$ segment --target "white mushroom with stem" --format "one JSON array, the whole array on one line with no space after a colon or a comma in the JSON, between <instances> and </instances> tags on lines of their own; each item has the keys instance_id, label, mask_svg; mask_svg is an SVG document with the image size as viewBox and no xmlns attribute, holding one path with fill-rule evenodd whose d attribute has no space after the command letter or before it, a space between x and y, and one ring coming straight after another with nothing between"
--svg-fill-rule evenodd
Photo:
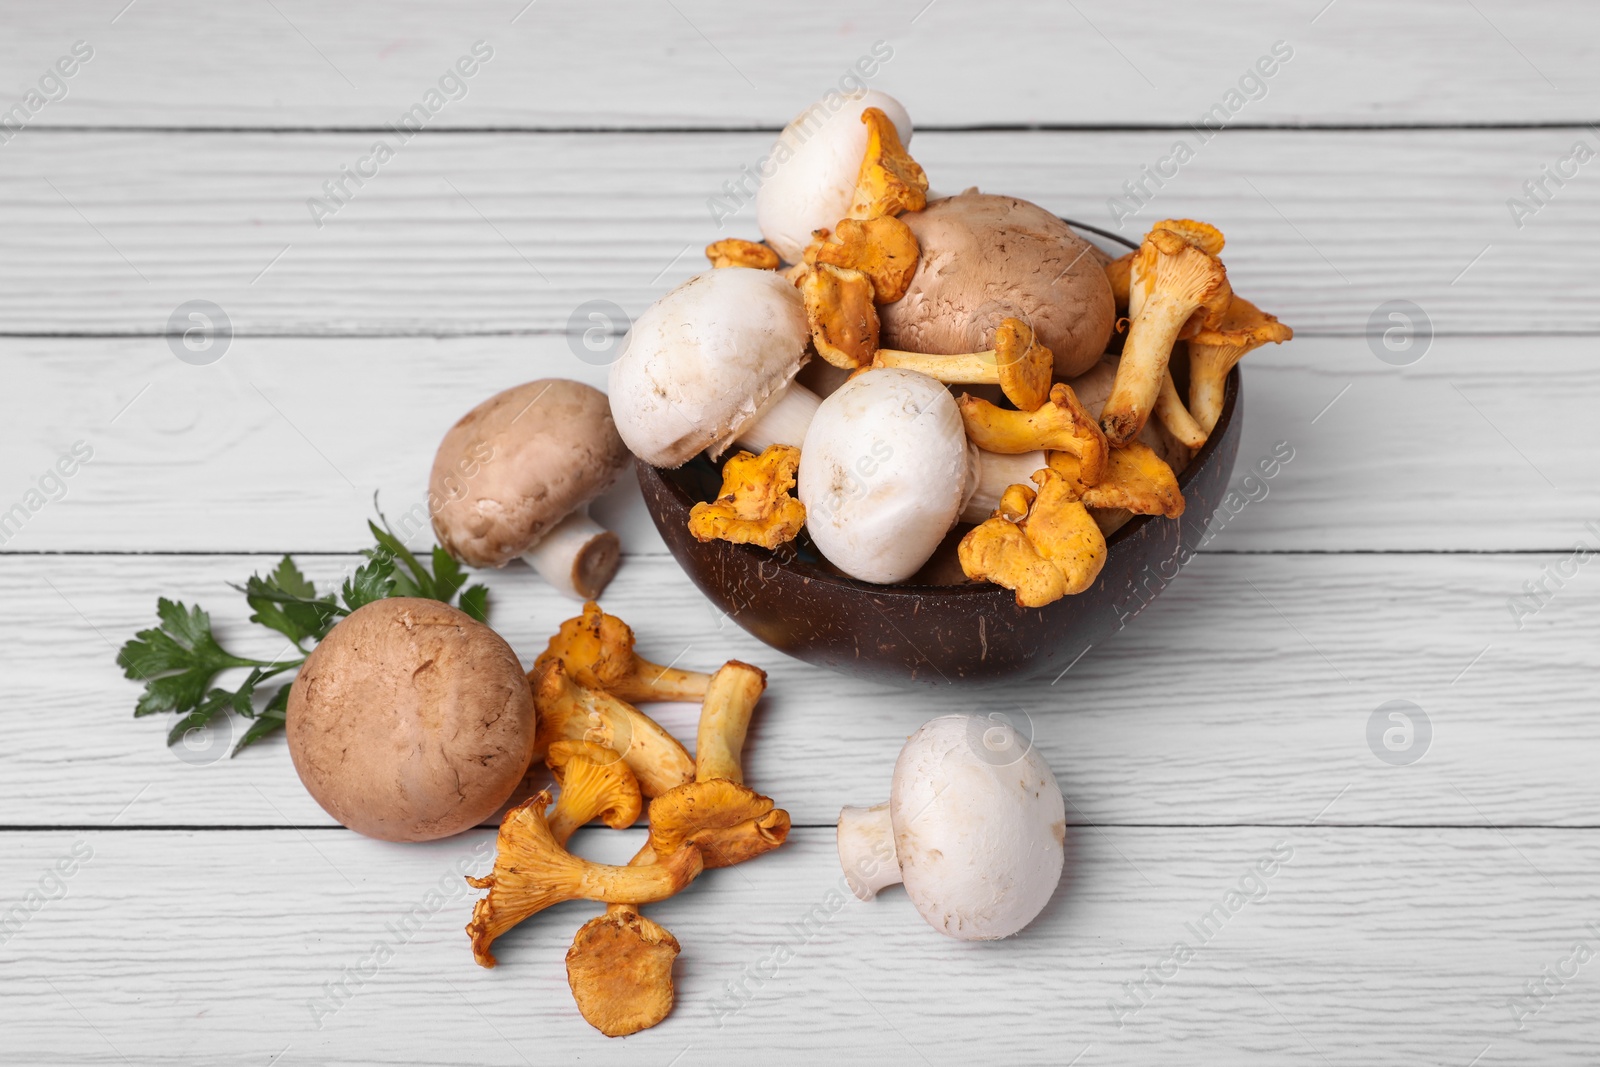
<instances>
[{"instance_id":1,"label":"white mushroom with stem","mask_svg":"<svg viewBox=\"0 0 1600 1067\"><path fill-rule=\"evenodd\" d=\"M896 762L889 801L872 807L845 807L837 826L838 853L849 884L860 900L871 900L883 888L900 882L924 919L938 931L961 940L992 940L1016 934L1040 913L1054 893L1064 866L1065 817L1063 796L1050 769L1031 744L1000 716L952 715L929 720L908 739Z\"/></svg>"},{"instance_id":2,"label":"white mushroom with stem","mask_svg":"<svg viewBox=\"0 0 1600 1067\"><path fill-rule=\"evenodd\" d=\"M544 379L517 386L494 395L467 413L445 434L436 454L429 482L429 506L437 539L450 554L474 567L501 567L519 556L559 591L580 600L597 597L613 576L621 559L618 538L590 518L587 505L613 484L630 459L612 419L605 395L586 384L563 379Z\"/></svg>"},{"instance_id":3,"label":"white mushroom with stem","mask_svg":"<svg viewBox=\"0 0 1600 1067\"><path fill-rule=\"evenodd\" d=\"M704 450L715 460L735 442L757 454L772 444L800 445L820 398L792 381L809 353L810 330L802 298L794 286L775 272L727 267L700 273L661 297L635 321L609 374L611 412L622 439L635 455L656 467L677 468Z\"/></svg>"}]
</instances>

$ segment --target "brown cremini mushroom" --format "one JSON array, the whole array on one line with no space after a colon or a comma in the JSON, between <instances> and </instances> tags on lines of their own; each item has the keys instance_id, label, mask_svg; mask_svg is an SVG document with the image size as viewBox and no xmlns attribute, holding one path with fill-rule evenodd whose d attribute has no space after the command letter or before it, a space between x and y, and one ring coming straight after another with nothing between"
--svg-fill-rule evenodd
<instances>
[{"instance_id":1,"label":"brown cremini mushroom","mask_svg":"<svg viewBox=\"0 0 1600 1067\"><path fill-rule=\"evenodd\" d=\"M804 259L810 265L829 264L861 271L872 281L876 303L883 304L898 300L904 295L918 267L919 250L917 240L909 226L897 217L886 215L863 220L841 219L831 233L805 250Z\"/></svg>"},{"instance_id":2,"label":"brown cremini mushroom","mask_svg":"<svg viewBox=\"0 0 1600 1067\"><path fill-rule=\"evenodd\" d=\"M1130 293L1131 324L1118 368L1115 386L1101 414L1101 425L1112 444L1123 444L1137 436L1156 405L1173 347L1183 333L1215 324L1227 308L1231 295L1225 267L1208 248L1217 244L1192 228L1168 229L1159 224L1146 237L1133 262ZM1205 244L1192 243L1191 236Z\"/></svg>"},{"instance_id":3,"label":"brown cremini mushroom","mask_svg":"<svg viewBox=\"0 0 1600 1067\"><path fill-rule=\"evenodd\" d=\"M429 506L438 542L455 557L474 567L500 567L520 556L557 589L580 600L600 595L621 561L618 538L588 517L588 504L613 484L631 458L614 424L605 394L581 382L544 378L497 393L461 418L442 438L430 475Z\"/></svg>"},{"instance_id":4,"label":"brown cremini mushroom","mask_svg":"<svg viewBox=\"0 0 1600 1067\"><path fill-rule=\"evenodd\" d=\"M694 762L682 745L655 721L631 705L603 691L574 683L558 660L547 663L534 683L534 702L538 712L539 727L535 742L536 753L546 752L551 744L560 740L584 740L618 751L638 780L644 796L655 797L693 778Z\"/></svg>"},{"instance_id":5,"label":"brown cremini mushroom","mask_svg":"<svg viewBox=\"0 0 1600 1067\"><path fill-rule=\"evenodd\" d=\"M868 128L867 146L858 176L854 198L848 216L853 219L868 219L884 216L896 216L907 211L920 211L926 206L927 178L923 168L911 157L902 144L896 127L884 111L876 107L868 107L861 113L861 120Z\"/></svg>"},{"instance_id":6,"label":"brown cremini mushroom","mask_svg":"<svg viewBox=\"0 0 1600 1067\"><path fill-rule=\"evenodd\" d=\"M792 494L800 461L800 450L791 445L771 445L758 456L741 450L724 463L721 495L715 501L696 503L691 510L688 522L689 533L700 541L722 540L738 544L754 544L771 550L794 539L805 522L805 507Z\"/></svg>"},{"instance_id":7,"label":"brown cremini mushroom","mask_svg":"<svg viewBox=\"0 0 1600 1067\"><path fill-rule=\"evenodd\" d=\"M1222 411L1226 376L1243 356L1266 343L1281 343L1293 338L1293 330L1249 301L1234 295L1227 311L1215 325L1201 329L1188 341L1190 374L1190 404L1195 418L1208 435L1214 427Z\"/></svg>"},{"instance_id":8,"label":"brown cremini mushroom","mask_svg":"<svg viewBox=\"0 0 1600 1067\"><path fill-rule=\"evenodd\" d=\"M546 790L507 811L497 836L495 861L491 873L481 878L467 876L469 885L490 891L476 902L467 930L476 962L487 968L497 965L491 947L498 937L525 919L555 904L582 899L637 905L665 899L685 888L703 869L702 858L693 841L685 841L676 852L645 866L614 866L590 862L571 855L557 843L545 818L552 797Z\"/></svg>"},{"instance_id":9,"label":"brown cremini mushroom","mask_svg":"<svg viewBox=\"0 0 1600 1067\"><path fill-rule=\"evenodd\" d=\"M1185 502L1172 468L1144 443L1136 441L1110 450L1106 473L1097 484L1087 485L1080 477L1081 462L1069 452L1047 452L1049 466L1064 477L1077 497L1090 509L1125 509L1135 514L1151 514L1175 519L1184 513Z\"/></svg>"},{"instance_id":10,"label":"brown cremini mushroom","mask_svg":"<svg viewBox=\"0 0 1600 1067\"><path fill-rule=\"evenodd\" d=\"M1110 284L1093 247L1050 211L1025 200L970 191L930 201L924 210L903 215L920 249L915 272L903 297L879 308L885 347L925 353L962 353L982 349L1001 319L1014 316L1030 324L1040 343L1054 353L1057 377L1066 378L1082 373L1104 354L1116 316Z\"/></svg>"},{"instance_id":11,"label":"brown cremini mushroom","mask_svg":"<svg viewBox=\"0 0 1600 1067\"><path fill-rule=\"evenodd\" d=\"M497 633L455 608L431 599L396 597L370 602L339 622L311 652L289 692L285 720L289 751L299 777L318 804L341 824L368 836L394 841L427 841L461 832L489 817L512 795L534 755L535 715L532 695L515 653Z\"/></svg>"},{"instance_id":12,"label":"brown cremini mushroom","mask_svg":"<svg viewBox=\"0 0 1600 1067\"><path fill-rule=\"evenodd\" d=\"M987 580L1014 591L1020 607L1040 607L1091 587L1107 557L1105 537L1063 476L1048 467L1033 474L1038 491L1016 484L1004 494L994 516L967 533L957 548L964 573L970 578Z\"/></svg>"},{"instance_id":13,"label":"brown cremini mushroom","mask_svg":"<svg viewBox=\"0 0 1600 1067\"><path fill-rule=\"evenodd\" d=\"M598 818L612 829L625 829L637 821L642 809L642 796L637 779L618 753L607 747L584 741L558 741L550 744L545 761L561 789L546 821L556 842L563 847L578 828Z\"/></svg>"},{"instance_id":14,"label":"brown cremini mushroom","mask_svg":"<svg viewBox=\"0 0 1600 1067\"><path fill-rule=\"evenodd\" d=\"M776 252L764 244L738 238L725 238L706 246L705 253L713 268L745 267L755 269L776 270L781 262Z\"/></svg>"},{"instance_id":15,"label":"brown cremini mushroom","mask_svg":"<svg viewBox=\"0 0 1600 1067\"><path fill-rule=\"evenodd\" d=\"M874 289L870 278L861 271L823 263L810 268L802 264L798 285L804 300L814 348L826 362L836 367L852 370L871 363L879 341L879 321L874 300Z\"/></svg>"},{"instance_id":16,"label":"brown cremini mushroom","mask_svg":"<svg viewBox=\"0 0 1600 1067\"><path fill-rule=\"evenodd\" d=\"M1021 454L1040 449L1068 451L1083 460L1082 478L1091 485L1103 476L1107 459L1107 442L1093 418L1080 402L1071 387L1062 382L1051 387L1048 403L1034 411L1007 411L981 399L963 395L957 401L968 437L978 448L994 453Z\"/></svg>"},{"instance_id":17,"label":"brown cremini mushroom","mask_svg":"<svg viewBox=\"0 0 1600 1067\"><path fill-rule=\"evenodd\" d=\"M903 368L920 372L947 384L998 384L1007 399L1024 411L1035 411L1049 400L1055 358L1048 348L1038 343L1033 331L1027 324L1014 317L1006 317L995 330L992 349L968 354L932 355L880 348L873 359L874 366Z\"/></svg>"},{"instance_id":18,"label":"brown cremini mushroom","mask_svg":"<svg viewBox=\"0 0 1600 1067\"><path fill-rule=\"evenodd\" d=\"M620 700L632 704L673 701L699 701L703 696L711 675L655 664L635 654L635 634L621 618L605 613L595 601L587 601L581 615L565 620L527 675L533 684L551 662L560 661L571 680L584 687L603 690Z\"/></svg>"}]
</instances>

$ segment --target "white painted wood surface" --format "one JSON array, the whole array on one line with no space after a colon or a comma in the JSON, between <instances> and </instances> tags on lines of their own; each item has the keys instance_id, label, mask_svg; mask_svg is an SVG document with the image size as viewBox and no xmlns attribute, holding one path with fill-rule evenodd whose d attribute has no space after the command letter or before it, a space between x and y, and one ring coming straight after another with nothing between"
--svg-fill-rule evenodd
<instances>
[{"instance_id":1,"label":"white painted wood surface","mask_svg":"<svg viewBox=\"0 0 1600 1067\"><path fill-rule=\"evenodd\" d=\"M1597 148L1595 18L1585 3L1299 1L842 5L417 3L14 5L0 39L0 115L79 39L96 53L0 152L0 512L79 440L95 457L1 549L0 1024L6 1063L268 1064L807 1063L883 1059L912 1063L1590 1063L1599 1037L1594 962L1569 972L1575 944L1600 951L1594 675L1600 592L1587 566L1552 580L1599 514L1594 230L1600 198L1587 166L1517 226L1506 203L1581 140ZM700 266L699 246L755 227L748 206L718 231L705 200L765 150L773 130L882 38L895 52L871 81L903 97L922 129L913 146L941 189L977 184L1105 224L1108 198L1159 156L1278 39L1296 54L1133 220L1192 214L1225 228L1234 283L1301 331L1292 345L1251 357L1242 465L1289 441L1296 457L1127 632L1091 652L1057 683L987 693L897 690L843 680L771 652L715 613L670 560L628 485L601 504L630 554L607 598L654 658L708 666L734 655L768 667L773 684L752 736L751 779L796 816L789 846L651 909L681 940L678 1011L657 1030L607 1043L575 1015L560 958L588 906L565 906L507 937L495 973L471 965L454 867L490 834L407 848L364 840L334 826L300 789L280 738L231 761L162 747L167 721L138 720L112 654L166 594L210 607L225 640L270 655L227 586L293 550L318 579L349 568L376 490L392 514L415 503L441 430L488 392L540 375L604 378L563 336L578 303L606 298L632 314ZM881 798L900 739L931 714L999 706L1023 714L1071 800L1068 878L1040 922L1012 942L960 946L926 930L898 890L793 933L839 884L830 826L839 805ZM305 204L479 38L496 54L399 154L319 231ZM527 661L572 606L516 569L491 575L497 625ZM197 297L221 304L235 333L220 363L180 364L162 334L175 307ZM1367 747L1368 716L1392 698L1423 707L1434 734L1419 763L1390 767ZM1435 335L1419 363L1393 368L1371 350L1369 317L1393 298L1420 304ZM332 1015L314 1008L437 883L449 899ZM1202 947L1187 931L1281 841L1295 856ZM631 854L638 833L584 832L580 850L615 862ZM1151 980L1180 938L1199 952L1163 984ZM1552 591L1521 625L1509 605L1540 580ZM692 738L693 707L656 708L667 725ZM47 872L76 847L93 855L59 884ZM757 979L779 945L795 953L772 978ZM1524 984L1559 973L1541 1007ZM752 995L718 1019L736 982Z\"/></svg>"}]
</instances>

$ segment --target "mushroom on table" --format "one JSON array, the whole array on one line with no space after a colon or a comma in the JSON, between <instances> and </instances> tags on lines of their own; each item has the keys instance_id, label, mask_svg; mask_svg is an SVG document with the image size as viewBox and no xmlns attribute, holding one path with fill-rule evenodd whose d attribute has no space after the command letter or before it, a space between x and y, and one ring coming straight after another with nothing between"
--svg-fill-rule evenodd
<instances>
[{"instance_id":1,"label":"mushroom on table","mask_svg":"<svg viewBox=\"0 0 1600 1067\"><path fill-rule=\"evenodd\" d=\"M613 576L621 559L618 538L590 519L587 505L614 483L630 459L614 424L605 394L580 382L547 378L505 390L475 407L447 432L437 451L430 479L430 505L436 537L453 556L475 567L500 567L519 557L535 568L550 585L579 600L598 596Z\"/></svg>"}]
</instances>

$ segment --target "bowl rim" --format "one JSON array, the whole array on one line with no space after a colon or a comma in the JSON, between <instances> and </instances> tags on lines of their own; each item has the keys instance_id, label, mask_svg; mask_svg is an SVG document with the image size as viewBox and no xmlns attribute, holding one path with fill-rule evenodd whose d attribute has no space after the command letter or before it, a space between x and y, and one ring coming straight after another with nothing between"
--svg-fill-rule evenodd
<instances>
[{"instance_id":1,"label":"bowl rim","mask_svg":"<svg viewBox=\"0 0 1600 1067\"><path fill-rule=\"evenodd\" d=\"M970 582L957 585L922 585L906 583L874 584L820 568L810 571L803 578L829 585L890 596L984 596L1002 594L1009 599L1014 596L1011 591L989 582ZM1225 429L1233 420L1242 377L1240 365L1236 364L1226 378L1223 410L1207 439L1178 476L1179 491L1186 490L1222 444ZM721 549L740 553L758 565L774 565L785 571L795 572L792 563L775 558L775 552L746 544L722 542ZM639 462L641 472L648 470L683 507L690 508L700 502L671 476L670 470ZM1136 515L1106 539L1108 556L1113 548L1137 535L1148 523L1165 517L1154 515ZM1139 246L1125 237L1062 216L1062 221L1135 249Z\"/></svg>"}]
</instances>

